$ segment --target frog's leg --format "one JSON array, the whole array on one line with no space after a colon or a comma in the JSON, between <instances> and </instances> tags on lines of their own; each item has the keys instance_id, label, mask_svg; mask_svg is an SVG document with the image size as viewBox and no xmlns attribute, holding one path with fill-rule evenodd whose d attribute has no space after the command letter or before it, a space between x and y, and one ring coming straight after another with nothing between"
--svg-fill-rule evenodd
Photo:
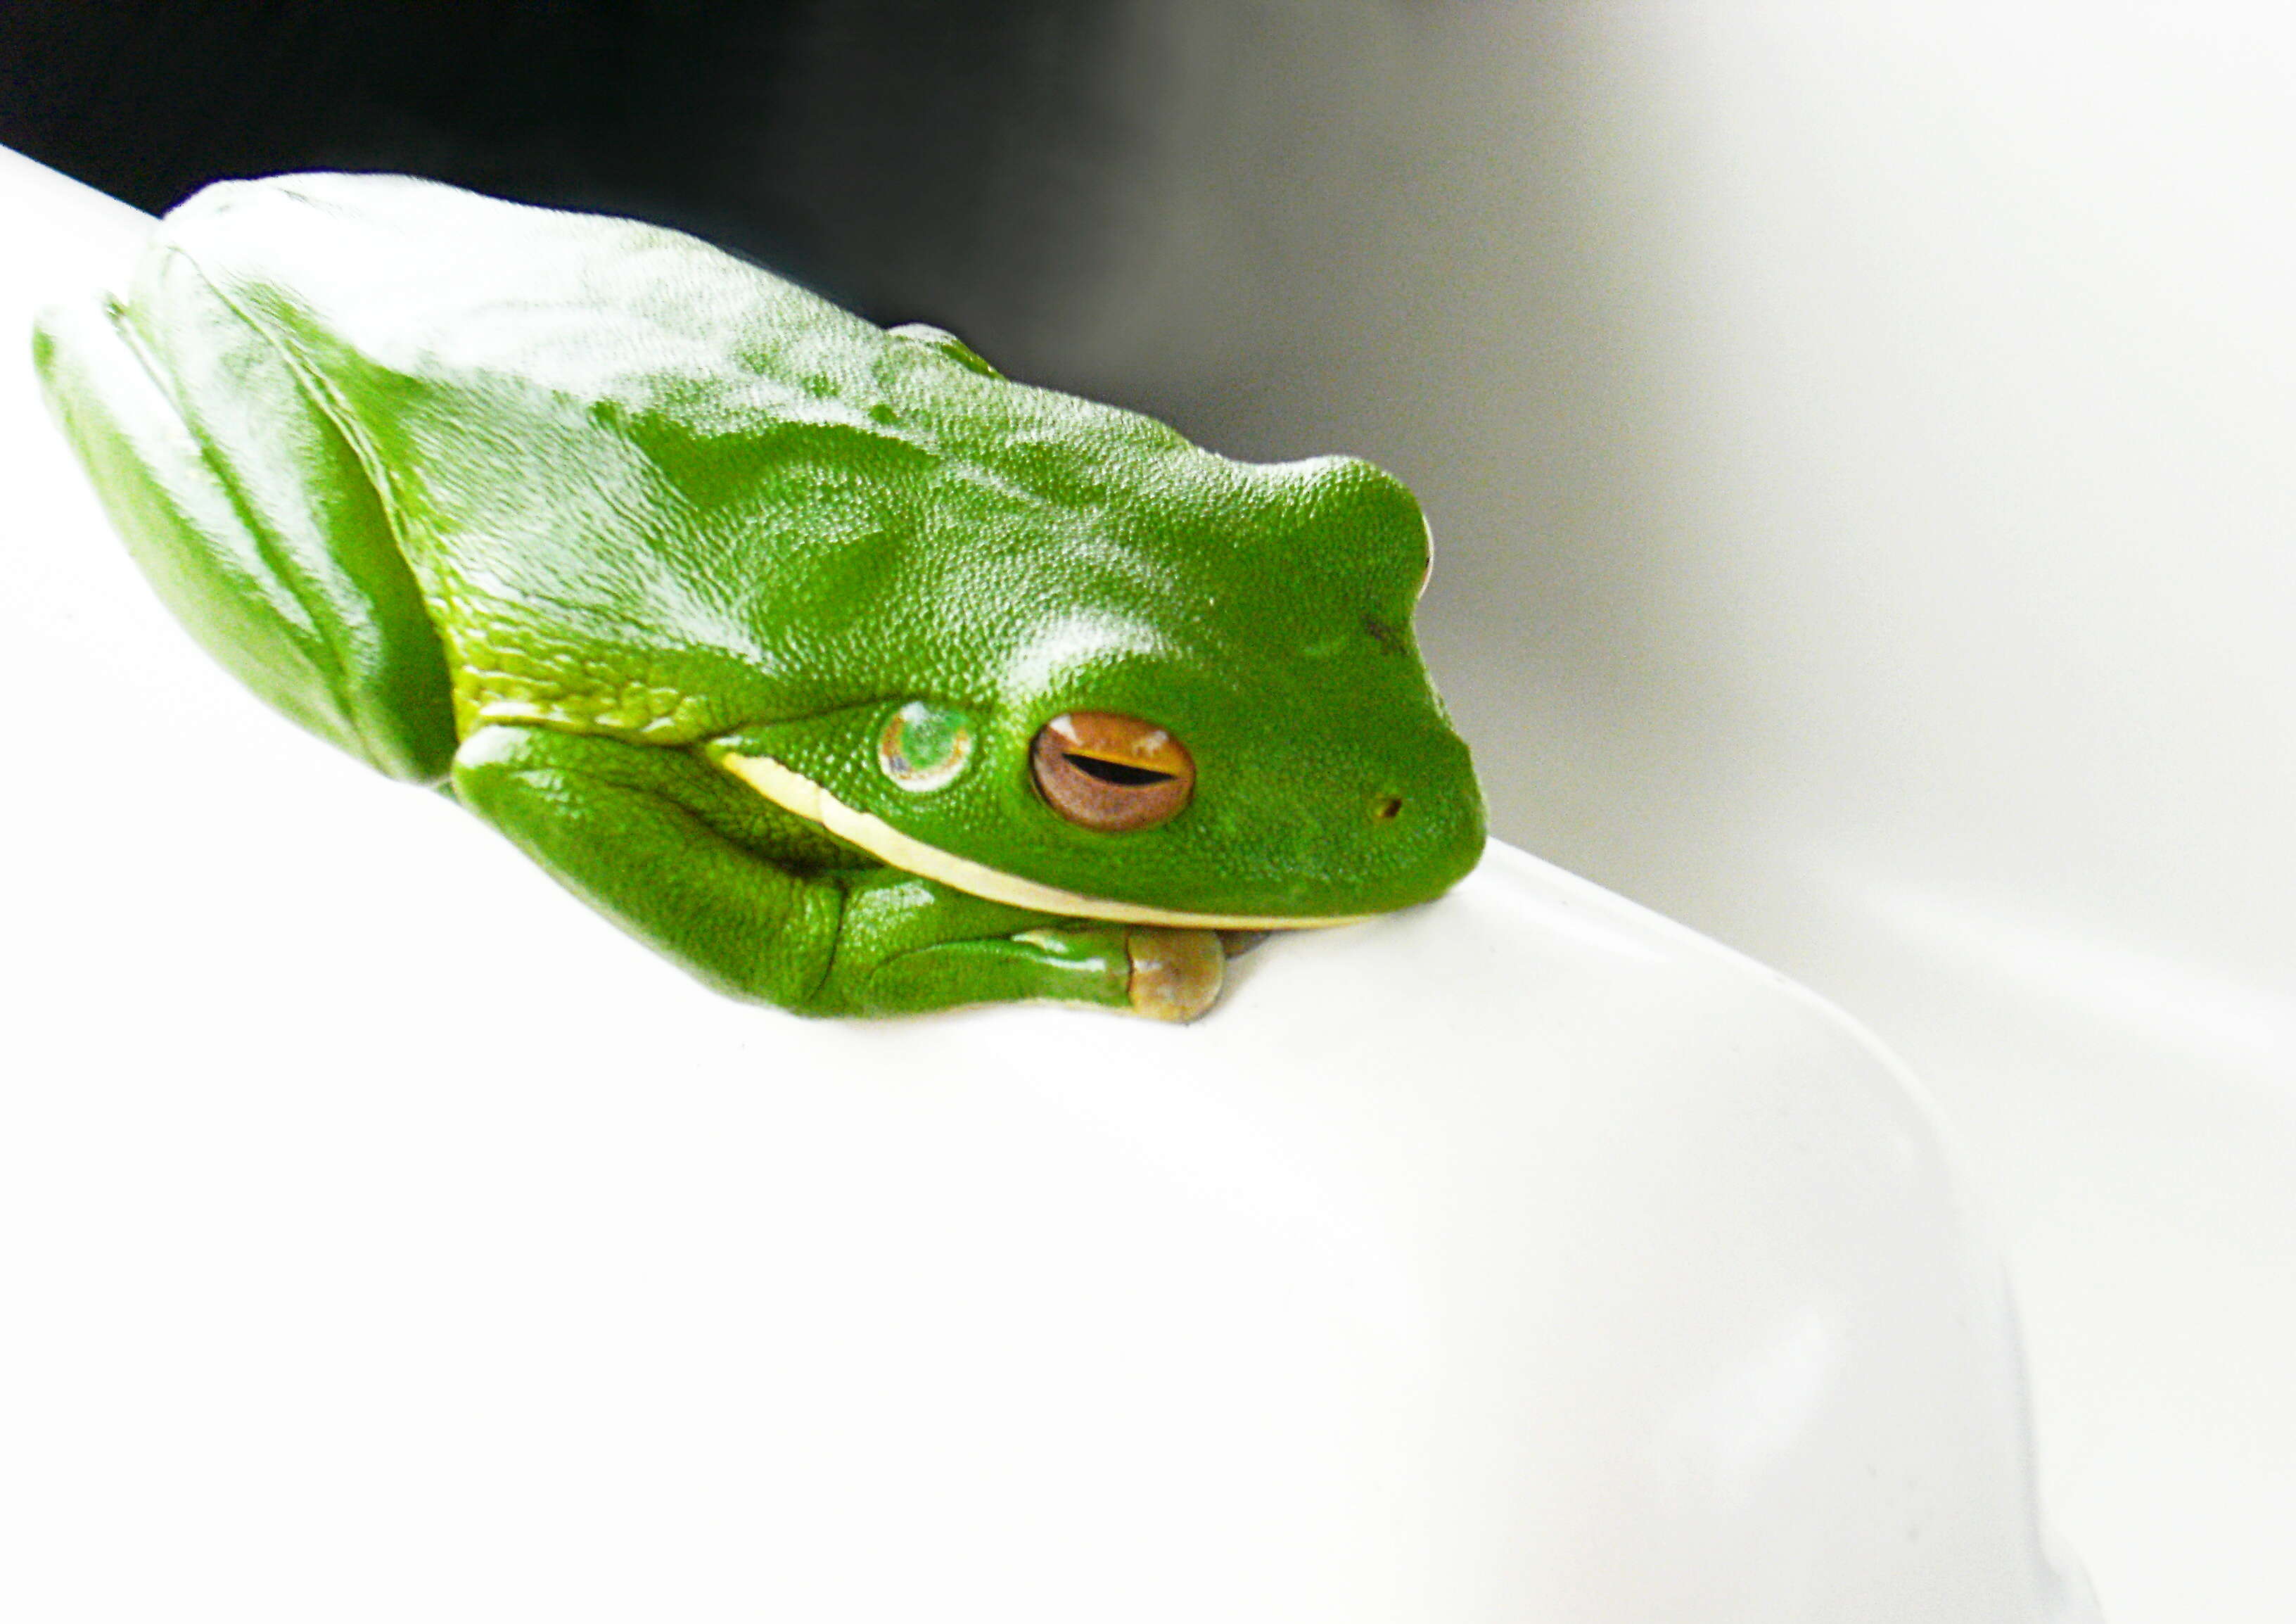
<instances>
[{"instance_id":1,"label":"frog's leg","mask_svg":"<svg viewBox=\"0 0 2296 1624\"><path fill-rule=\"evenodd\" d=\"M1044 998L1095 1004L1171 1020L1193 1019L1218 994L1225 962L1212 932L1151 930L1092 922L1064 922L961 893L928 879L882 867L801 873L775 862L737 836L749 793L694 753L522 726L491 726L473 732L455 758L455 793L576 894L719 989L811 1014L898 1014L980 1002Z\"/></svg>"},{"instance_id":2,"label":"frog's leg","mask_svg":"<svg viewBox=\"0 0 2296 1624\"><path fill-rule=\"evenodd\" d=\"M165 603L211 655L257 693L308 728L397 778L431 783L446 775L455 745L447 662L374 486L341 434L278 349L215 295L180 254L148 262L127 306L115 301L45 312L35 335L35 358L54 409L129 549Z\"/></svg>"}]
</instances>

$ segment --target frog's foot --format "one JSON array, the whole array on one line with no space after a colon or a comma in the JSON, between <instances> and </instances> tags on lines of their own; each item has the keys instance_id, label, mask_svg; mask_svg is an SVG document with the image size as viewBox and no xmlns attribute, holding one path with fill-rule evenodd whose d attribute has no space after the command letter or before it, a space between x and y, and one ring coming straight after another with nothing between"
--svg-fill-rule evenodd
<instances>
[{"instance_id":1,"label":"frog's foot","mask_svg":"<svg viewBox=\"0 0 2296 1624\"><path fill-rule=\"evenodd\" d=\"M1185 1023L1205 1013L1217 999L1224 983L1226 956L1219 933L1210 931L1133 925L1126 931L1126 951L1131 967L1127 994L1132 1012L1152 1019Z\"/></svg>"},{"instance_id":2,"label":"frog's foot","mask_svg":"<svg viewBox=\"0 0 2296 1624\"><path fill-rule=\"evenodd\" d=\"M1183 1023L1196 1020L1215 1003L1223 987L1226 956L1218 932L1078 920L1022 931L999 943L972 943L968 949L983 962L1011 963L1027 980L1002 994L1006 997L1036 997L1123 1010L1151 1019ZM1017 963L1004 957L1018 949Z\"/></svg>"}]
</instances>

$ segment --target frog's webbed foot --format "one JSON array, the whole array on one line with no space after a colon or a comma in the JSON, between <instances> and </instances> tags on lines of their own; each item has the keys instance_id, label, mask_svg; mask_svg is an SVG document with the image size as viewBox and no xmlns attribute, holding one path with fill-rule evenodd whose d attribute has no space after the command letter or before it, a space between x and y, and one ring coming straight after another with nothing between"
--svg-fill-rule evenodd
<instances>
[{"instance_id":1,"label":"frog's webbed foot","mask_svg":"<svg viewBox=\"0 0 2296 1624\"><path fill-rule=\"evenodd\" d=\"M1171 1022L1193 1021L1211 1008L1223 988L1226 956L1218 933L1083 920L1036 923L1004 935L972 934L995 912L1010 911L909 875L887 874L874 889L907 898L928 886L936 894L930 929L950 931L954 937L899 948L869 965L855 961L877 933L869 919L874 898L847 912L851 940L840 955L856 1002L887 1013L962 1003L1037 999L1089 1005ZM911 929L926 923L922 910L906 922Z\"/></svg>"},{"instance_id":2,"label":"frog's webbed foot","mask_svg":"<svg viewBox=\"0 0 2296 1624\"><path fill-rule=\"evenodd\" d=\"M1021 932L1010 940L1061 963L1095 962L1107 965L1111 972L1098 988L1078 988L1078 1000L1121 1009L1150 1019L1179 1023L1193 1021L1211 1008L1224 985L1226 956L1218 935L1213 931L1078 921Z\"/></svg>"}]
</instances>

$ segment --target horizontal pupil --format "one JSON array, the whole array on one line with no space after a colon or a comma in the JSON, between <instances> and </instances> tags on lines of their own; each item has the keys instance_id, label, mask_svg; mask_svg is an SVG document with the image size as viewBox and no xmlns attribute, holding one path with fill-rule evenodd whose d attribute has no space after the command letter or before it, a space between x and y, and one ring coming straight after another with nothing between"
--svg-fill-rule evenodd
<instances>
[{"instance_id":1,"label":"horizontal pupil","mask_svg":"<svg viewBox=\"0 0 2296 1624\"><path fill-rule=\"evenodd\" d=\"M1127 787L1140 787L1170 781L1176 775L1072 753L1063 752L1063 759L1079 771L1107 783Z\"/></svg>"}]
</instances>

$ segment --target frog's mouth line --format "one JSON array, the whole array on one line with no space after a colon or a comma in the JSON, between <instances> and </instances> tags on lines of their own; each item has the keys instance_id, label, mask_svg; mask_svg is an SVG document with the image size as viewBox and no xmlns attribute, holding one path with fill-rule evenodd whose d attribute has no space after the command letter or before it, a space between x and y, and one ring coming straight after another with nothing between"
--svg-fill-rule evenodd
<instances>
[{"instance_id":1,"label":"frog's mouth line","mask_svg":"<svg viewBox=\"0 0 2296 1624\"><path fill-rule=\"evenodd\" d=\"M932 879L970 894L1036 912L1129 923L1209 930L1259 931L1325 928L1362 923L1374 915L1291 916L1198 913L1087 897L1001 872L916 841L873 815L849 808L821 786L767 758L726 754L721 764L775 804L823 827L894 868Z\"/></svg>"}]
</instances>

